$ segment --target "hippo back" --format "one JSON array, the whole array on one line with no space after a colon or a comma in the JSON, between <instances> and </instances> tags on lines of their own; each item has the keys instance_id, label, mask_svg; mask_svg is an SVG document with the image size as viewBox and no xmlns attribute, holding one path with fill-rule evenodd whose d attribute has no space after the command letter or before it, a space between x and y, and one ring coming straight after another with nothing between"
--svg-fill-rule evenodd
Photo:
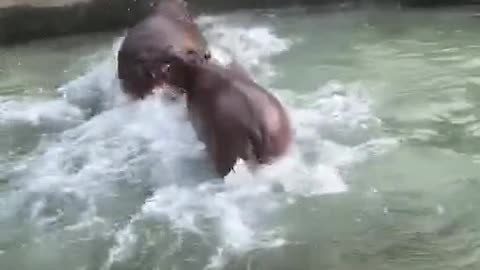
<instances>
[{"instance_id":1,"label":"hippo back","mask_svg":"<svg viewBox=\"0 0 480 270\"><path fill-rule=\"evenodd\" d=\"M226 68L210 63L202 64L201 73L202 81L211 81L201 88L217 88L221 84L223 89L213 90L215 91L235 93L237 102L243 103L242 107L249 107L242 111L241 115L237 115L238 119L242 119L255 135L249 138L251 140L253 151L261 163L271 163L274 159L283 155L287 152L292 140L292 133L290 120L287 111L278 98L251 79L243 68L237 63L230 65ZM245 103L240 101L245 99Z\"/></svg>"},{"instance_id":2,"label":"hippo back","mask_svg":"<svg viewBox=\"0 0 480 270\"><path fill-rule=\"evenodd\" d=\"M260 127L260 131L262 135L263 143L257 146L257 154L262 160L262 162L269 163L275 158L284 155L287 151L291 143L292 136L290 120L285 108L277 98L262 87L251 80L239 80L234 83L235 89L242 92L253 105L252 110L255 115L254 119L260 123L256 124Z\"/></svg>"}]
</instances>

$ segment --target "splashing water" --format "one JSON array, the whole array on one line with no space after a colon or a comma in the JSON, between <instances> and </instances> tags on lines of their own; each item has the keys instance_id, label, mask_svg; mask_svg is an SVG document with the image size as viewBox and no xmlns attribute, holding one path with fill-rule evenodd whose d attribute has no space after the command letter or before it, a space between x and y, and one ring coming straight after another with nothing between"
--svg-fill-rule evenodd
<instances>
[{"instance_id":1,"label":"splashing water","mask_svg":"<svg viewBox=\"0 0 480 270\"><path fill-rule=\"evenodd\" d=\"M251 175L240 161L233 173L227 176L225 186L214 176L203 146L197 139L186 117L184 104L167 102L157 95L140 102L129 102L121 91L116 75L116 54L121 38L114 42L112 52L100 63L95 63L89 72L59 88L65 99L36 104L7 101L1 103L0 121L21 121L37 126L40 120L56 125L63 121L71 123L55 136L44 138L31 156L15 162L7 174L17 179L10 184L17 188L8 194L7 199L1 206L1 217L11 216L15 225L35 235L35 241L20 237L23 246L28 246L31 253L49 248L56 262L79 245L87 245L91 242L101 242L100 261L91 263L102 269L113 269L147 259L166 268L190 264L207 269L223 267L230 257L257 249L279 246L289 242L280 225L269 219L299 196L316 196L327 193L345 192L348 188L343 178L343 172L356 162L361 161L394 145L396 141L373 137L373 131L380 123L371 113L365 89L361 84L345 85L336 80L318 88L313 95L294 95L288 90L273 92L288 106L295 132L295 144L290 154L276 164L261 169L257 175ZM233 26L218 21L204 30L211 45L214 58L225 64L235 57L268 88L268 79L275 76L274 66L270 62L271 58L288 50L294 42L277 36L272 29L266 26L245 27ZM11 228L0 233L0 239L13 239L19 235ZM271 183L280 183L286 192L273 192ZM25 250L19 248L10 252L19 254ZM196 257L192 262L184 258Z\"/></svg>"},{"instance_id":2,"label":"splashing water","mask_svg":"<svg viewBox=\"0 0 480 270\"><path fill-rule=\"evenodd\" d=\"M226 18L222 17L203 17L199 19L200 25L205 27L205 35L208 40L216 40L211 45L212 54L221 64L227 64L233 59L235 59L244 66L250 75L257 74L251 77L255 80L266 81L276 75L272 65L269 63L268 59L287 50L292 45L292 41L277 37L272 31L272 29L266 26L257 26L246 29L244 27L228 24Z\"/></svg>"}]
</instances>

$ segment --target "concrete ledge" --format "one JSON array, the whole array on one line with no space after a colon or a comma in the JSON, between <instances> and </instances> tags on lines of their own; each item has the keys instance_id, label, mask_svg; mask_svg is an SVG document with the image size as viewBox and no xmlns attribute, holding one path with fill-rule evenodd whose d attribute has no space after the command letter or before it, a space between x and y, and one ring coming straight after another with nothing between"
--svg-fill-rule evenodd
<instances>
[{"instance_id":1,"label":"concrete ledge","mask_svg":"<svg viewBox=\"0 0 480 270\"><path fill-rule=\"evenodd\" d=\"M401 0L402 5L410 7L428 7L432 8L433 7L454 6L467 5L471 5L480 4L480 0Z\"/></svg>"},{"instance_id":2,"label":"concrete ledge","mask_svg":"<svg viewBox=\"0 0 480 270\"><path fill-rule=\"evenodd\" d=\"M145 0L65 0L47 1L43 0L31 1L27 1L23 0L18 3L4 3L0 7L0 44L4 45L36 39L75 33L98 31L104 31L131 25L147 14L153 1ZM50 2L50 6L46 3L39 4L40 1Z\"/></svg>"},{"instance_id":3,"label":"concrete ledge","mask_svg":"<svg viewBox=\"0 0 480 270\"><path fill-rule=\"evenodd\" d=\"M157 0L0 0L0 45L8 45L37 39L77 33L109 31L131 26L146 15ZM358 6L362 4L383 3L401 3L401 6L417 6L428 7L448 5L480 4L480 0L187 0L193 11L220 11L244 8L266 8L290 5L339 5Z\"/></svg>"},{"instance_id":4,"label":"concrete ledge","mask_svg":"<svg viewBox=\"0 0 480 270\"><path fill-rule=\"evenodd\" d=\"M0 45L7 45L37 39L77 33L108 31L130 26L145 16L158 0L0 0ZM355 2L359 0L186 0L193 11L218 11L245 8L264 8L295 4L320 4L350 2Z\"/></svg>"}]
</instances>

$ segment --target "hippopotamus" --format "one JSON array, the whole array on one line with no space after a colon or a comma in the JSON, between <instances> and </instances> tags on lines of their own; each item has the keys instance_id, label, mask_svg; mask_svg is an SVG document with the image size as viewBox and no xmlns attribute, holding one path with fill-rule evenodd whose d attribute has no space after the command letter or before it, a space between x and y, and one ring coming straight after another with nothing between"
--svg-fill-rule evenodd
<instances>
[{"instance_id":1,"label":"hippopotamus","mask_svg":"<svg viewBox=\"0 0 480 270\"><path fill-rule=\"evenodd\" d=\"M155 87L161 86L165 83L162 74L166 54L165 53L166 48L173 47L178 50L187 53L199 55L208 60L210 57L210 53L208 49L208 43L189 13L186 2L182 0L163 0L157 4L151 13L142 21L127 31L118 53L118 63L117 72L124 92L131 97L135 99L141 99L150 94Z\"/></svg>"},{"instance_id":2,"label":"hippopotamus","mask_svg":"<svg viewBox=\"0 0 480 270\"><path fill-rule=\"evenodd\" d=\"M235 61L225 67L211 61L206 61L200 57L172 49L171 55L164 76L168 83L182 90L186 97L187 108L190 121L200 141L204 143L218 175L223 178L231 172L239 159L244 160L250 170L254 172L260 165L272 164L276 160L287 153L292 141L292 132L290 120L285 108L278 99L249 77L248 73Z\"/></svg>"}]
</instances>

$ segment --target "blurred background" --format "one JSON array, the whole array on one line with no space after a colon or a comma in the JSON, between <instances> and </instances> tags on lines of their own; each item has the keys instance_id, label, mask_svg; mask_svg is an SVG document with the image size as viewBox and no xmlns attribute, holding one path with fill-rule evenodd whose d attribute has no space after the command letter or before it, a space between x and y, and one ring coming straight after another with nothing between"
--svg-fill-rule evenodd
<instances>
[{"instance_id":1,"label":"blurred background","mask_svg":"<svg viewBox=\"0 0 480 270\"><path fill-rule=\"evenodd\" d=\"M25 0L2 0L0 4L0 44L5 44L45 37L84 32L104 31L132 25L140 19L144 17L156 0ZM334 9L369 8L375 7L406 8L433 8L457 6L471 6L480 4L480 0L249 0L237 1L215 0L190 0L189 5L194 13L229 11L240 9L255 9L274 8L291 6L320 7Z\"/></svg>"}]
</instances>

